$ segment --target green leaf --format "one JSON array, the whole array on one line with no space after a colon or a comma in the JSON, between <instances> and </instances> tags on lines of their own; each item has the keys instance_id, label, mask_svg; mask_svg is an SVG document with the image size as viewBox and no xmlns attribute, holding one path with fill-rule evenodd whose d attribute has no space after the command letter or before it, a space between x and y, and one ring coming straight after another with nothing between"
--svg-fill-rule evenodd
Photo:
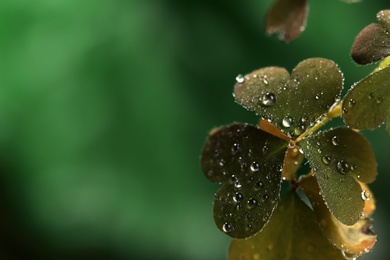
<instances>
[{"instance_id":1,"label":"green leaf","mask_svg":"<svg viewBox=\"0 0 390 260\"><path fill-rule=\"evenodd\" d=\"M347 94L343 102L343 117L345 124L353 128L360 129L372 129L378 127L386 120L389 122L390 112L390 67L386 67L371 74L356 84Z\"/></svg>"},{"instance_id":2,"label":"green leaf","mask_svg":"<svg viewBox=\"0 0 390 260\"><path fill-rule=\"evenodd\" d=\"M206 177L213 182L225 182L220 190L215 194L214 209L214 219L218 228L230 236L236 238L245 238L257 233L268 221L278 201L281 184L281 172L284 158L287 147L287 142L253 126L245 124L234 124L213 131L204 145L202 153L201 166Z\"/></svg>"},{"instance_id":3,"label":"green leaf","mask_svg":"<svg viewBox=\"0 0 390 260\"><path fill-rule=\"evenodd\" d=\"M248 259L287 260L300 259L298 260L315 259L340 259L344 259L341 252L331 245L321 232L312 210L299 198L295 192L290 192L279 204L267 226L260 232L248 239L244 240L233 240L230 246L229 253L229 260Z\"/></svg>"},{"instance_id":4,"label":"green leaf","mask_svg":"<svg viewBox=\"0 0 390 260\"><path fill-rule=\"evenodd\" d=\"M367 26L359 33L354 42L351 51L351 55L355 62L362 65L372 63L379 60L384 58L390 55L390 38L389 34L390 26L390 10L381 10L377 15L377 19L380 24L371 24Z\"/></svg>"},{"instance_id":5,"label":"green leaf","mask_svg":"<svg viewBox=\"0 0 390 260\"><path fill-rule=\"evenodd\" d=\"M359 215L363 210L364 202L361 197L361 189L356 179L367 184L375 180L377 172L377 167L375 158L370 146L364 138L358 133L350 129L342 128L338 128L312 136L306 138L299 143L303 150L305 155L309 162L321 189L322 195L328 207L338 220L347 225L351 225L357 222Z\"/></svg>"},{"instance_id":6,"label":"green leaf","mask_svg":"<svg viewBox=\"0 0 390 260\"><path fill-rule=\"evenodd\" d=\"M313 176L309 176L301 179L300 184L311 203L318 222L323 233L334 246L355 257L359 257L363 254L368 252L372 249L376 242L376 235L372 230L372 221L368 218L370 211L367 215L363 212L361 213L361 217L356 224L349 226L344 225L335 218L329 211L320 193L320 189L317 182ZM373 206L368 204L372 203L373 197L365 199L365 204L372 208ZM369 189L363 184L362 193Z\"/></svg>"},{"instance_id":7,"label":"green leaf","mask_svg":"<svg viewBox=\"0 0 390 260\"><path fill-rule=\"evenodd\" d=\"M257 70L243 77L237 77L234 93L237 102L267 119L284 132L287 136L294 138L298 136L305 131L308 126L313 123L322 115L327 112L330 107L338 98L343 85L343 77L339 69L335 63L329 60L320 58L314 58L305 60L298 64L290 76L288 72L283 68L275 67L268 67Z\"/></svg>"},{"instance_id":8,"label":"green leaf","mask_svg":"<svg viewBox=\"0 0 390 260\"><path fill-rule=\"evenodd\" d=\"M304 31L309 10L308 1L306 0L275 0L274 4L272 5L267 14L266 19L266 23L267 33L271 35L278 32L280 40L287 42L289 42L293 40L300 35L300 33Z\"/></svg>"}]
</instances>

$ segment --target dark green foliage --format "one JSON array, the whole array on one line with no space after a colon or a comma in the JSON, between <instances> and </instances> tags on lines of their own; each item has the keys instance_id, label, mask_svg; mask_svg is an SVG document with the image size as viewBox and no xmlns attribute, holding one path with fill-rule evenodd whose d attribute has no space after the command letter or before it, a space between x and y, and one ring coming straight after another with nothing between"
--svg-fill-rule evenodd
<instances>
[{"instance_id":1,"label":"dark green foliage","mask_svg":"<svg viewBox=\"0 0 390 260\"><path fill-rule=\"evenodd\" d=\"M257 70L243 77L238 77L234 92L236 100L246 108L255 112L270 121L289 137L295 138L301 134L322 115L325 113L338 98L343 85L343 78L341 73L336 64L330 60L319 58L313 58L300 62L293 71L291 75L283 68L275 67L269 67Z\"/></svg>"},{"instance_id":2,"label":"dark green foliage","mask_svg":"<svg viewBox=\"0 0 390 260\"><path fill-rule=\"evenodd\" d=\"M389 34L390 26L390 10L382 10L377 15L377 19L380 24L371 24L366 27L359 33L354 42L351 51L351 56L357 63L362 65L371 63L382 59L390 54L390 38Z\"/></svg>"},{"instance_id":3,"label":"dark green foliage","mask_svg":"<svg viewBox=\"0 0 390 260\"><path fill-rule=\"evenodd\" d=\"M359 216L363 209L364 203L361 197L361 188L357 181L358 180L365 183L370 183L374 181L377 173L376 162L374 155L369 145L363 137L358 133L350 129L339 128L305 138L300 144L302 147L320 186L322 195L326 202L329 209L339 221L347 225L353 225L359 218Z\"/></svg>"},{"instance_id":4,"label":"dark green foliage","mask_svg":"<svg viewBox=\"0 0 390 260\"><path fill-rule=\"evenodd\" d=\"M268 221L275 207L279 197L282 166L287 142L261 130L253 126L242 124L234 124L213 131L203 148L201 166L207 178L214 182L224 182L222 188L215 194L214 209L214 219L219 229L231 236L237 238L245 238L257 233Z\"/></svg>"},{"instance_id":5,"label":"dark green foliage","mask_svg":"<svg viewBox=\"0 0 390 260\"><path fill-rule=\"evenodd\" d=\"M261 233L256 234L255 236L245 240L233 240L229 250L229 260L246 259L289 260L298 259L302 260L311 259L315 256L324 259L344 259L341 252L331 245L321 232L312 210L299 198L295 192L289 192L281 201L272 218L268 224Z\"/></svg>"},{"instance_id":6,"label":"dark green foliage","mask_svg":"<svg viewBox=\"0 0 390 260\"><path fill-rule=\"evenodd\" d=\"M386 121L390 122L388 119L390 115L390 99L389 95L390 91L390 67L386 67L371 74L356 84L348 93L343 104L343 119L348 126L358 129L372 129L377 127Z\"/></svg>"}]
</instances>

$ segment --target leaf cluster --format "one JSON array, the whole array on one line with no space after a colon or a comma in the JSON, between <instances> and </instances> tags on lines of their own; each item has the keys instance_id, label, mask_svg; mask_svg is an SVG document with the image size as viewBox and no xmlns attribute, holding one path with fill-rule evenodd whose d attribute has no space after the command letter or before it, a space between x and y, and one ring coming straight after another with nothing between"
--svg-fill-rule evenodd
<instances>
[{"instance_id":1,"label":"leaf cluster","mask_svg":"<svg viewBox=\"0 0 390 260\"><path fill-rule=\"evenodd\" d=\"M378 69L352 86L345 97L341 98L344 79L341 71L333 61L322 58L312 58L300 62L290 74L286 69L274 66L259 69L243 76L237 76L233 92L236 102L260 116L260 123L256 125L237 123L213 129L203 147L201 165L204 174L210 181L223 184L214 197L214 220L220 230L233 238L229 253L229 259L310 259L314 255L327 259L342 259L346 257L358 257L370 251L376 241L376 235L372 230L371 216L375 209L375 199L367 185L375 180L377 173L377 164L371 147L358 130L376 128L386 120L389 133L390 105L389 91L390 77L390 68L386 59L380 65ZM378 24L368 25L356 38L350 54L358 64L368 64L385 58L389 53L390 39L388 33L390 26L390 9L377 13ZM283 24L291 23L296 18L299 23L306 19L301 11L298 17L289 18L280 12L287 10L307 10L307 0L277 0L267 16L273 22L278 17L287 17ZM321 127L333 118L341 116L347 127L318 131ZM298 170L303 161L309 162L310 171L298 177ZM290 183L290 192L284 196L280 196L282 180ZM288 29L279 29L274 31L288 31L288 40L295 33ZM308 203L303 202L300 197L307 197Z\"/></svg>"}]
</instances>

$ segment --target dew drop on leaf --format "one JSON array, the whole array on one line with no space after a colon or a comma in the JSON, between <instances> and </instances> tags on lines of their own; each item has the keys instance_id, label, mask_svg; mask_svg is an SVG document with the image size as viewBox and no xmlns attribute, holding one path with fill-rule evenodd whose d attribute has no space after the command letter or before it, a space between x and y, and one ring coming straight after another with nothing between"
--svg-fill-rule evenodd
<instances>
[{"instance_id":1,"label":"dew drop on leaf","mask_svg":"<svg viewBox=\"0 0 390 260\"><path fill-rule=\"evenodd\" d=\"M338 139L337 136L333 136L331 140L331 141L334 146L338 146L340 144Z\"/></svg>"},{"instance_id":2,"label":"dew drop on leaf","mask_svg":"<svg viewBox=\"0 0 390 260\"><path fill-rule=\"evenodd\" d=\"M258 190L262 189L264 185L262 181L261 180L259 181L255 184L255 189Z\"/></svg>"},{"instance_id":3,"label":"dew drop on leaf","mask_svg":"<svg viewBox=\"0 0 390 260\"><path fill-rule=\"evenodd\" d=\"M352 107L356 104L356 101L354 99L350 99L348 102L348 106L351 108Z\"/></svg>"},{"instance_id":4,"label":"dew drop on leaf","mask_svg":"<svg viewBox=\"0 0 390 260\"><path fill-rule=\"evenodd\" d=\"M240 74L236 77L236 82L239 83L243 83L245 81L244 77Z\"/></svg>"},{"instance_id":5,"label":"dew drop on leaf","mask_svg":"<svg viewBox=\"0 0 390 260\"><path fill-rule=\"evenodd\" d=\"M252 198L248 200L247 205L248 208L251 209L255 208L258 204L257 200Z\"/></svg>"},{"instance_id":6,"label":"dew drop on leaf","mask_svg":"<svg viewBox=\"0 0 390 260\"><path fill-rule=\"evenodd\" d=\"M222 230L227 233L232 232L234 229L233 225L229 223L224 223L222 227Z\"/></svg>"},{"instance_id":7,"label":"dew drop on leaf","mask_svg":"<svg viewBox=\"0 0 390 260\"><path fill-rule=\"evenodd\" d=\"M344 251L342 251L342 253L343 257L347 260L356 260L357 258L357 256L355 255L350 254Z\"/></svg>"},{"instance_id":8,"label":"dew drop on leaf","mask_svg":"<svg viewBox=\"0 0 390 260\"><path fill-rule=\"evenodd\" d=\"M243 199L243 195L239 192L236 192L234 196L233 195L233 200L238 203L239 201L240 203Z\"/></svg>"},{"instance_id":9,"label":"dew drop on leaf","mask_svg":"<svg viewBox=\"0 0 390 260\"><path fill-rule=\"evenodd\" d=\"M255 172L258 171L259 171L259 163L255 162L253 162L250 167L251 171Z\"/></svg>"},{"instance_id":10,"label":"dew drop on leaf","mask_svg":"<svg viewBox=\"0 0 390 260\"><path fill-rule=\"evenodd\" d=\"M351 164L344 160L341 160L337 162L337 166L336 167L339 172L343 174L346 174L351 171Z\"/></svg>"},{"instance_id":11,"label":"dew drop on leaf","mask_svg":"<svg viewBox=\"0 0 390 260\"><path fill-rule=\"evenodd\" d=\"M261 78L261 79L266 86L268 83L267 76L265 75L264 74Z\"/></svg>"},{"instance_id":12,"label":"dew drop on leaf","mask_svg":"<svg viewBox=\"0 0 390 260\"><path fill-rule=\"evenodd\" d=\"M326 155L325 154L322 158L323 163L327 165L331 162L331 160L330 156Z\"/></svg>"},{"instance_id":13,"label":"dew drop on leaf","mask_svg":"<svg viewBox=\"0 0 390 260\"><path fill-rule=\"evenodd\" d=\"M219 164L222 168L225 164L225 161L226 160L222 159L219 161Z\"/></svg>"},{"instance_id":14,"label":"dew drop on leaf","mask_svg":"<svg viewBox=\"0 0 390 260\"><path fill-rule=\"evenodd\" d=\"M232 153L235 154L239 153L241 150L241 148L239 144L235 143L234 143L232 147Z\"/></svg>"},{"instance_id":15,"label":"dew drop on leaf","mask_svg":"<svg viewBox=\"0 0 390 260\"><path fill-rule=\"evenodd\" d=\"M282 125L287 128L291 127L292 123L292 118L288 117L285 117L282 121Z\"/></svg>"},{"instance_id":16,"label":"dew drop on leaf","mask_svg":"<svg viewBox=\"0 0 390 260\"><path fill-rule=\"evenodd\" d=\"M365 190L361 192L361 196L363 200L369 200L371 195L369 191L367 190Z\"/></svg>"},{"instance_id":17,"label":"dew drop on leaf","mask_svg":"<svg viewBox=\"0 0 390 260\"><path fill-rule=\"evenodd\" d=\"M268 107L269 107L273 106L276 102L276 96L272 93L266 93L262 98L261 102L263 106Z\"/></svg>"}]
</instances>

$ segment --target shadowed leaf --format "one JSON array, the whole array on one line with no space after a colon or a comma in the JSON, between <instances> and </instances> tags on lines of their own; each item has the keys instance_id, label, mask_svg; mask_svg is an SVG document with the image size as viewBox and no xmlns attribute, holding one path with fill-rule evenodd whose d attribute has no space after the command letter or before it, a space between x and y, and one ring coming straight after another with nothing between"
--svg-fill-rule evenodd
<instances>
[{"instance_id":1,"label":"shadowed leaf","mask_svg":"<svg viewBox=\"0 0 390 260\"><path fill-rule=\"evenodd\" d=\"M390 67L386 67L371 74L356 84L347 94L343 103L343 117L345 124L353 128L360 129L372 129L378 127L386 120L390 122L388 119L390 116Z\"/></svg>"},{"instance_id":2,"label":"shadowed leaf","mask_svg":"<svg viewBox=\"0 0 390 260\"><path fill-rule=\"evenodd\" d=\"M220 190L215 194L214 209L214 219L219 229L231 236L237 238L245 238L257 233L268 221L276 205L279 195L281 183L281 171L287 145L287 142L253 126L242 124L234 124L213 131L204 145L202 153L201 166L206 177L213 182L225 182Z\"/></svg>"},{"instance_id":3,"label":"shadowed leaf","mask_svg":"<svg viewBox=\"0 0 390 260\"><path fill-rule=\"evenodd\" d=\"M369 183L375 180L377 172L377 167L375 158L370 146L364 138L358 133L350 129L338 128L309 137L301 141L299 144L304 151L305 155L309 162L321 189L322 195L328 207L338 220L347 225L353 225L359 218L359 214L363 211L364 202L361 197L361 188L357 180L365 183Z\"/></svg>"},{"instance_id":4,"label":"shadowed leaf","mask_svg":"<svg viewBox=\"0 0 390 260\"><path fill-rule=\"evenodd\" d=\"M355 62L362 65L372 63L379 60L384 58L390 55L390 38L389 34L390 26L390 10L382 10L377 15L377 19L380 24L371 24L367 26L359 33L354 42L351 51L351 55Z\"/></svg>"},{"instance_id":5,"label":"shadowed leaf","mask_svg":"<svg viewBox=\"0 0 390 260\"><path fill-rule=\"evenodd\" d=\"M369 216L362 212L361 217L358 222L351 226L344 225L335 218L329 211L321 195L319 195L320 189L317 182L313 176L302 178L300 184L310 201L316 216L317 220L320 224L321 230L331 243L351 256L358 257L365 253L369 252L372 249L376 242L376 235L372 230L372 221L366 218ZM365 200L365 208L372 208L373 197L371 196L369 199ZM363 185L362 193L369 190L367 186Z\"/></svg>"},{"instance_id":6,"label":"shadowed leaf","mask_svg":"<svg viewBox=\"0 0 390 260\"><path fill-rule=\"evenodd\" d=\"M272 5L267 14L266 19L266 27L267 33L271 35L277 33L280 39L285 42L289 42L293 40L300 35L301 32L303 32L306 25L306 22L309 9L307 0L275 0L274 4Z\"/></svg>"},{"instance_id":7,"label":"shadowed leaf","mask_svg":"<svg viewBox=\"0 0 390 260\"><path fill-rule=\"evenodd\" d=\"M326 113L331 106L339 96L343 83L343 78L341 73L336 64L330 60L319 58L315 58L305 60L298 64L290 76L288 72L283 68L275 67L268 67L257 70L243 77L238 77L234 92L237 102L246 108L255 112L268 120L291 138L295 138L304 132L308 126L317 120L322 114Z\"/></svg>"},{"instance_id":8,"label":"shadowed leaf","mask_svg":"<svg viewBox=\"0 0 390 260\"><path fill-rule=\"evenodd\" d=\"M267 226L260 232L248 239L244 240L233 240L230 246L229 253L229 260L249 259L286 260L301 259L299 260L314 259L344 259L340 251L331 245L321 232L312 210L297 196L295 192L290 192L283 198Z\"/></svg>"}]
</instances>

